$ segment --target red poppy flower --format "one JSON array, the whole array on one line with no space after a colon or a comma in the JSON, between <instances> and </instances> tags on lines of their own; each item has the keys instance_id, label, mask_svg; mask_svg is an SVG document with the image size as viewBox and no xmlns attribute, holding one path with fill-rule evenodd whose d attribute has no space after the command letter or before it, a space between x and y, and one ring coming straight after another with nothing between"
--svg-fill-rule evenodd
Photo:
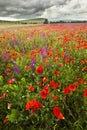
<instances>
[{"instance_id":1,"label":"red poppy flower","mask_svg":"<svg viewBox=\"0 0 87 130\"><path fill-rule=\"evenodd\" d=\"M10 84L12 84L12 80L8 80L7 82L8 86Z\"/></svg>"},{"instance_id":2,"label":"red poppy flower","mask_svg":"<svg viewBox=\"0 0 87 130\"><path fill-rule=\"evenodd\" d=\"M55 71L54 74L56 76L58 76L59 72L57 71Z\"/></svg>"},{"instance_id":3,"label":"red poppy flower","mask_svg":"<svg viewBox=\"0 0 87 130\"><path fill-rule=\"evenodd\" d=\"M30 70L30 66L26 65L25 68L27 71Z\"/></svg>"},{"instance_id":4,"label":"red poppy flower","mask_svg":"<svg viewBox=\"0 0 87 130\"><path fill-rule=\"evenodd\" d=\"M2 98L6 99L8 96L8 94L7 93L3 93Z\"/></svg>"},{"instance_id":5,"label":"red poppy flower","mask_svg":"<svg viewBox=\"0 0 87 130\"><path fill-rule=\"evenodd\" d=\"M15 82L15 78L13 76L11 80L13 84Z\"/></svg>"},{"instance_id":6,"label":"red poppy flower","mask_svg":"<svg viewBox=\"0 0 87 130\"><path fill-rule=\"evenodd\" d=\"M28 89L28 90L33 91L34 91L34 87L33 86L29 86Z\"/></svg>"},{"instance_id":7,"label":"red poppy flower","mask_svg":"<svg viewBox=\"0 0 87 130\"><path fill-rule=\"evenodd\" d=\"M70 91L69 87L65 87L64 89L64 93L67 94L71 93L70 92Z\"/></svg>"},{"instance_id":8,"label":"red poppy flower","mask_svg":"<svg viewBox=\"0 0 87 130\"><path fill-rule=\"evenodd\" d=\"M87 67L86 65L83 69L82 67L82 71L87 71Z\"/></svg>"},{"instance_id":9,"label":"red poppy flower","mask_svg":"<svg viewBox=\"0 0 87 130\"><path fill-rule=\"evenodd\" d=\"M3 122L4 124L8 122L8 118L5 117Z\"/></svg>"},{"instance_id":10,"label":"red poppy flower","mask_svg":"<svg viewBox=\"0 0 87 130\"><path fill-rule=\"evenodd\" d=\"M70 63L70 61L71 60L67 59L65 61L66 64Z\"/></svg>"},{"instance_id":11,"label":"red poppy flower","mask_svg":"<svg viewBox=\"0 0 87 130\"><path fill-rule=\"evenodd\" d=\"M87 83L85 80L83 83L85 86Z\"/></svg>"},{"instance_id":12,"label":"red poppy flower","mask_svg":"<svg viewBox=\"0 0 87 130\"><path fill-rule=\"evenodd\" d=\"M61 67L64 65L61 63L59 63L58 66Z\"/></svg>"},{"instance_id":13,"label":"red poppy flower","mask_svg":"<svg viewBox=\"0 0 87 130\"><path fill-rule=\"evenodd\" d=\"M42 106L43 105L39 102L36 102L31 110L31 111L33 114L36 110L41 108Z\"/></svg>"},{"instance_id":14,"label":"red poppy flower","mask_svg":"<svg viewBox=\"0 0 87 130\"><path fill-rule=\"evenodd\" d=\"M46 90L44 89L40 91L40 95L43 99L47 99L46 98L48 94Z\"/></svg>"},{"instance_id":15,"label":"red poppy flower","mask_svg":"<svg viewBox=\"0 0 87 130\"><path fill-rule=\"evenodd\" d=\"M39 82L38 85L39 86L41 87L42 86L42 82Z\"/></svg>"},{"instance_id":16,"label":"red poppy flower","mask_svg":"<svg viewBox=\"0 0 87 130\"><path fill-rule=\"evenodd\" d=\"M61 85L54 82L55 81L50 81L50 86L51 86L55 89L56 89Z\"/></svg>"},{"instance_id":17,"label":"red poppy flower","mask_svg":"<svg viewBox=\"0 0 87 130\"><path fill-rule=\"evenodd\" d=\"M83 59L80 63L81 65L85 64L85 61Z\"/></svg>"},{"instance_id":18,"label":"red poppy flower","mask_svg":"<svg viewBox=\"0 0 87 130\"><path fill-rule=\"evenodd\" d=\"M53 96L53 100L56 101L57 100L57 96Z\"/></svg>"},{"instance_id":19,"label":"red poppy flower","mask_svg":"<svg viewBox=\"0 0 87 130\"><path fill-rule=\"evenodd\" d=\"M34 98L33 100L26 103L26 110L28 110L34 105L36 100Z\"/></svg>"},{"instance_id":20,"label":"red poppy flower","mask_svg":"<svg viewBox=\"0 0 87 130\"><path fill-rule=\"evenodd\" d=\"M7 76L8 75L11 75L11 70L8 68L6 71Z\"/></svg>"},{"instance_id":21,"label":"red poppy flower","mask_svg":"<svg viewBox=\"0 0 87 130\"><path fill-rule=\"evenodd\" d=\"M55 89L59 88L60 86L60 84L54 83L56 84L52 87Z\"/></svg>"},{"instance_id":22,"label":"red poppy flower","mask_svg":"<svg viewBox=\"0 0 87 130\"><path fill-rule=\"evenodd\" d=\"M78 81L76 82L74 82L73 85L75 85L77 87L80 85Z\"/></svg>"},{"instance_id":23,"label":"red poppy flower","mask_svg":"<svg viewBox=\"0 0 87 130\"><path fill-rule=\"evenodd\" d=\"M42 66L38 66L36 70L36 71L38 74L42 74L43 72L44 67Z\"/></svg>"},{"instance_id":24,"label":"red poppy flower","mask_svg":"<svg viewBox=\"0 0 87 130\"><path fill-rule=\"evenodd\" d=\"M84 91L84 97L86 97L87 99L87 89L85 90Z\"/></svg>"},{"instance_id":25,"label":"red poppy flower","mask_svg":"<svg viewBox=\"0 0 87 130\"><path fill-rule=\"evenodd\" d=\"M82 78L78 78L78 81L81 83L83 83L83 79Z\"/></svg>"},{"instance_id":26,"label":"red poppy flower","mask_svg":"<svg viewBox=\"0 0 87 130\"><path fill-rule=\"evenodd\" d=\"M44 88L45 92L46 90L47 95L49 95L49 91L50 91L49 87L45 85Z\"/></svg>"},{"instance_id":27,"label":"red poppy flower","mask_svg":"<svg viewBox=\"0 0 87 130\"><path fill-rule=\"evenodd\" d=\"M76 86L72 84L70 84L69 87L70 91L75 91L76 90Z\"/></svg>"},{"instance_id":28,"label":"red poppy flower","mask_svg":"<svg viewBox=\"0 0 87 130\"><path fill-rule=\"evenodd\" d=\"M62 59L63 57L64 59L65 54L63 51L61 54Z\"/></svg>"},{"instance_id":29,"label":"red poppy flower","mask_svg":"<svg viewBox=\"0 0 87 130\"><path fill-rule=\"evenodd\" d=\"M57 106L56 105L53 109L53 112L54 116L55 116L59 119L64 119L64 117L60 110L61 109Z\"/></svg>"},{"instance_id":30,"label":"red poppy flower","mask_svg":"<svg viewBox=\"0 0 87 130\"><path fill-rule=\"evenodd\" d=\"M2 74L3 79L5 76L5 74Z\"/></svg>"},{"instance_id":31,"label":"red poppy flower","mask_svg":"<svg viewBox=\"0 0 87 130\"><path fill-rule=\"evenodd\" d=\"M55 84L55 82L54 81L50 81L50 86L54 86Z\"/></svg>"},{"instance_id":32,"label":"red poppy flower","mask_svg":"<svg viewBox=\"0 0 87 130\"><path fill-rule=\"evenodd\" d=\"M34 99L26 103L26 110L31 110L32 113L34 113L34 111L42 107L42 104L41 103L36 101L36 99Z\"/></svg>"}]
</instances>

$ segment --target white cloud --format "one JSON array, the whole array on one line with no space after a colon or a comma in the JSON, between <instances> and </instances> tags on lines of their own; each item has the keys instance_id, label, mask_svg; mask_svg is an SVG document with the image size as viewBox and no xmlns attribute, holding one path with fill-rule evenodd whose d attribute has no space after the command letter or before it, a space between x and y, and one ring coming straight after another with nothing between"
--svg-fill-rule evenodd
<instances>
[{"instance_id":1,"label":"white cloud","mask_svg":"<svg viewBox=\"0 0 87 130\"><path fill-rule=\"evenodd\" d=\"M9 17L0 17L0 20L11 21L19 21L17 20L19 19ZM20 19L19 20L23 20L24 19Z\"/></svg>"},{"instance_id":2,"label":"white cloud","mask_svg":"<svg viewBox=\"0 0 87 130\"><path fill-rule=\"evenodd\" d=\"M79 1L81 0L73 0L69 2L70 3L66 2L68 3L62 6L58 6L58 5L53 6L50 8L46 9L43 13L41 17L46 17L50 19L56 20L60 19L59 20L63 19L61 20L68 20L66 19L75 20L87 20L87 1L85 0Z\"/></svg>"}]
</instances>

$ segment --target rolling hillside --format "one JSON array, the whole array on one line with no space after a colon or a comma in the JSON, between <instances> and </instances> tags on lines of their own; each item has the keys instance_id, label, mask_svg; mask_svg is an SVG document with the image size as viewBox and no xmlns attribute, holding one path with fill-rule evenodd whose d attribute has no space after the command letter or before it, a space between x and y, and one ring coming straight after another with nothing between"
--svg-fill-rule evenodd
<instances>
[{"instance_id":1,"label":"rolling hillside","mask_svg":"<svg viewBox=\"0 0 87 130\"><path fill-rule=\"evenodd\" d=\"M16 21L6 21L0 20L0 24L41 24L48 23L48 19L44 18L39 18L35 19L26 20Z\"/></svg>"}]
</instances>

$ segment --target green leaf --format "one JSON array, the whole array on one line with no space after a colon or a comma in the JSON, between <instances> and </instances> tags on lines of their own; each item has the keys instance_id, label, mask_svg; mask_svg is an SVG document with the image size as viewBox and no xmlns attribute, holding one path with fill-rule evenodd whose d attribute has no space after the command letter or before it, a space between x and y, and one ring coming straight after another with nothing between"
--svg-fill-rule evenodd
<instances>
[{"instance_id":1,"label":"green leaf","mask_svg":"<svg viewBox=\"0 0 87 130\"><path fill-rule=\"evenodd\" d=\"M8 120L12 122L16 122L17 120L17 118L19 114L18 115L18 110L14 109L12 109L11 112L11 114L7 115Z\"/></svg>"},{"instance_id":2,"label":"green leaf","mask_svg":"<svg viewBox=\"0 0 87 130\"><path fill-rule=\"evenodd\" d=\"M0 85L4 84L3 83L3 78L4 77L0 76Z\"/></svg>"},{"instance_id":3,"label":"green leaf","mask_svg":"<svg viewBox=\"0 0 87 130\"><path fill-rule=\"evenodd\" d=\"M23 76L23 78L21 78L21 83L24 85L26 85L26 80Z\"/></svg>"}]
</instances>

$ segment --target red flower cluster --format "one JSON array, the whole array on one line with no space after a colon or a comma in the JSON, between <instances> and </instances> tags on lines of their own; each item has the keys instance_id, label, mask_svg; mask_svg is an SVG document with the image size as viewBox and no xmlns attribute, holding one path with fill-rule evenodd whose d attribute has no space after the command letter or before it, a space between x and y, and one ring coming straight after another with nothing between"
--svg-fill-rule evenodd
<instances>
[{"instance_id":1,"label":"red flower cluster","mask_svg":"<svg viewBox=\"0 0 87 130\"><path fill-rule=\"evenodd\" d=\"M43 99L47 99L46 98L49 94L49 87L45 85L43 90L40 91L40 95Z\"/></svg>"},{"instance_id":2,"label":"red flower cluster","mask_svg":"<svg viewBox=\"0 0 87 130\"><path fill-rule=\"evenodd\" d=\"M44 67L42 66L38 66L36 70L36 71L38 74L42 74L43 72Z\"/></svg>"},{"instance_id":3,"label":"red flower cluster","mask_svg":"<svg viewBox=\"0 0 87 130\"><path fill-rule=\"evenodd\" d=\"M55 81L50 81L50 86L51 86L55 89L56 89L61 85L54 82Z\"/></svg>"},{"instance_id":4,"label":"red flower cluster","mask_svg":"<svg viewBox=\"0 0 87 130\"><path fill-rule=\"evenodd\" d=\"M13 78L9 80L7 82L8 86L9 85L15 82L15 78Z\"/></svg>"},{"instance_id":5,"label":"red flower cluster","mask_svg":"<svg viewBox=\"0 0 87 130\"><path fill-rule=\"evenodd\" d=\"M65 94L69 94L71 92L76 90L79 85L79 84L80 83L76 82L72 84L69 84L69 86L67 86L64 88L64 92Z\"/></svg>"},{"instance_id":6,"label":"red flower cluster","mask_svg":"<svg viewBox=\"0 0 87 130\"><path fill-rule=\"evenodd\" d=\"M61 109L57 106L56 105L53 109L53 112L54 116L55 116L59 119L64 119L64 117L60 110Z\"/></svg>"},{"instance_id":7,"label":"red flower cluster","mask_svg":"<svg viewBox=\"0 0 87 130\"><path fill-rule=\"evenodd\" d=\"M36 99L34 99L26 103L26 110L31 110L31 111L33 114L36 110L41 108L42 106L42 104L41 103L36 101Z\"/></svg>"}]
</instances>

